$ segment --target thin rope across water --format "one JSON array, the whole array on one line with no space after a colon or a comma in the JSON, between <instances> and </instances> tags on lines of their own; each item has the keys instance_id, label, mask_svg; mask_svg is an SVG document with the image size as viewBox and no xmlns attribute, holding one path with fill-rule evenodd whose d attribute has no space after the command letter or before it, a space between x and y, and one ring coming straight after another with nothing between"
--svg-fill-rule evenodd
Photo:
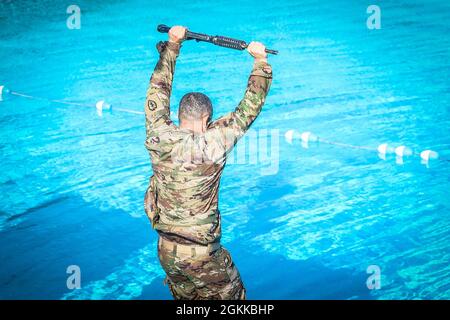
<instances>
[{"instance_id":1,"label":"thin rope across water","mask_svg":"<svg viewBox=\"0 0 450 320\"><path fill-rule=\"evenodd\" d=\"M9 89L6 93L17 96L32 100L45 101L47 102L61 104L73 106L93 108L96 108L100 115L102 115L103 111L108 111L112 110L112 105L107 103L103 100L97 101L95 105L88 104L84 103L72 102L68 101L37 96L27 94L14 91L9 91ZM113 111L117 111L131 114L144 115L144 112L120 107L115 107ZM6 92L3 86L3 94ZM0 97L1 99L1 92Z\"/></svg>"},{"instance_id":2,"label":"thin rope across water","mask_svg":"<svg viewBox=\"0 0 450 320\"><path fill-rule=\"evenodd\" d=\"M373 152L377 151L380 157L385 159L387 154L395 154L398 162L402 163L402 159L405 157L415 156L420 158L423 164L428 165L429 161L437 159L448 162L450 162L450 159L441 157L439 155L436 151L427 149L420 152L414 151L408 147L402 145L393 147L385 143L378 145L378 147L364 146L355 145L333 141L317 136L309 131L301 133L294 130L288 130L285 134L286 141L291 144L293 140L299 138L303 146L307 147L309 142L318 142L336 146L338 147L357 150L364 150ZM112 105L103 100L99 100L95 104L90 104L74 102L31 95L19 92L9 90L4 86L0 85L0 101L2 101L2 97L7 94L17 96L28 99L35 100L44 101L52 103L81 107L96 108L98 115L102 116L104 111L112 111ZM138 115L144 115L144 112L120 107L114 107L114 111Z\"/></svg>"}]
</instances>

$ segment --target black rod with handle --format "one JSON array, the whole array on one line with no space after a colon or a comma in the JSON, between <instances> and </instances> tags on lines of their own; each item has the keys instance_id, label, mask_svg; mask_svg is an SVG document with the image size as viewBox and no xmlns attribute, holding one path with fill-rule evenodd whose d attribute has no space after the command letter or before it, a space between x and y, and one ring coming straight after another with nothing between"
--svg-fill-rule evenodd
<instances>
[{"instance_id":1,"label":"black rod with handle","mask_svg":"<svg viewBox=\"0 0 450 320\"><path fill-rule=\"evenodd\" d=\"M245 41L221 36L212 36L200 33L197 33L186 30L186 40L191 40L193 39L197 41L209 42L219 46L221 46L238 50L244 50L249 46ZM164 33L169 33L170 27L161 23L157 28L157 31ZM265 52L276 55L279 54L277 50L266 49Z\"/></svg>"}]
</instances>

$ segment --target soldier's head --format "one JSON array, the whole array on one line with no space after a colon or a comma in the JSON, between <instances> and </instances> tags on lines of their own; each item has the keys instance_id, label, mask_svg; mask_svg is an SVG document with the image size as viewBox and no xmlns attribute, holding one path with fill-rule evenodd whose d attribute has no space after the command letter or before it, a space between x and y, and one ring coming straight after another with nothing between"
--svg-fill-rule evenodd
<instances>
[{"instance_id":1,"label":"soldier's head","mask_svg":"<svg viewBox=\"0 0 450 320\"><path fill-rule=\"evenodd\" d=\"M201 93L197 92L192 92L184 95L180 101L179 110L178 114L181 128L189 129L195 132L200 133L205 132L209 122L210 122L212 115L212 105L210 99L205 95Z\"/></svg>"}]
</instances>

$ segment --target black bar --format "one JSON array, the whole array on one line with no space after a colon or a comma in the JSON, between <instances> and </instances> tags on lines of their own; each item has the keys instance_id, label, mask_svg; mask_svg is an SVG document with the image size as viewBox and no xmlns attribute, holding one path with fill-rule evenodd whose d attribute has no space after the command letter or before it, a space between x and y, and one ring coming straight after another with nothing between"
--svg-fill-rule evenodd
<instances>
[{"instance_id":1,"label":"black bar","mask_svg":"<svg viewBox=\"0 0 450 320\"><path fill-rule=\"evenodd\" d=\"M220 36L212 36L204 34L192 32L187 29L186 35L186 39L189 40L193 39L199 41L208 42L217 45L234 49L241 50L246 49L248 45L245 41L226 37ZM171 27L163 24L159 24L156 31L163 33L168 33ZM270 49L266 49L265 52L271 54L277 55L279 51Z\"/></svg>"}]
</instances>

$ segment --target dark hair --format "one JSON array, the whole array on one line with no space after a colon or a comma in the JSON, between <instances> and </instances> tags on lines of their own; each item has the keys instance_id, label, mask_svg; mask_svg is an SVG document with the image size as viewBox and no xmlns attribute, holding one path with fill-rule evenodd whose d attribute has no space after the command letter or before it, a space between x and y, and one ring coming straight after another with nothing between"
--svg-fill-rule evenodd
<instances>
[{"instance_id":1,"label":"dark hair","mask_svg":"<svg viewBox=\"0 0 450 320\"><path fill-rule=\"evenodd\" d=\"M204 115L208 115L208 121L210 121L212 117L212 105L210 99L204 94L197 92L192 92L184 95L181 100L179 106L179 111L178 113L179 119L200 120Z\"/></svg>"}]
</instances>

